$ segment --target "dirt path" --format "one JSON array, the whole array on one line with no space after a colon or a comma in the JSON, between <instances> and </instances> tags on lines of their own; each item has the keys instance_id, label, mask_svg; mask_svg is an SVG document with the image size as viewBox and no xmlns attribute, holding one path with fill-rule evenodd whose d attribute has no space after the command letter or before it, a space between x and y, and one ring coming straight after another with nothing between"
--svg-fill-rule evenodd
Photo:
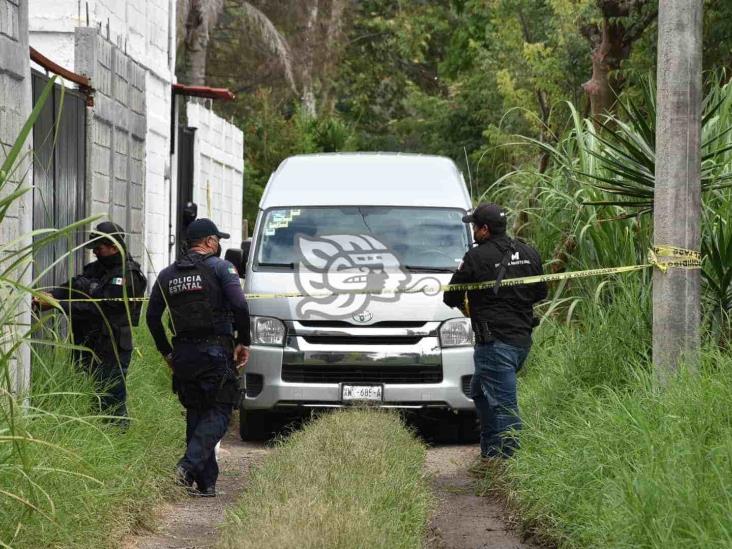
<instances>
[{"instance_id":1,"label":"dirt path","mask_svg":"<svg viewBox=\"0 0 732 549\"><path fill-rule=\"evenodd\" d=\"M220 474L217 484L217 498L197 498L185 497L175 502L167 504L156 510L156 514L159 518L156 531L129 537L123 544L123 549L188 549L214 547L218 539L217 527L223 522L225 509L238 499L245 485L249 470L253 464L259 463L269 451L263 444L241 442L234 422L229 432L222 442L219 457Z\"/></svg>"},{"instance_id":2,"label":"dirt path","mask_svg":"<svg viewBox=\"0 0 732 549\"><path fill-rule=\"evenodd\" d=\"M441 446L430 448L427 455L426 468L433 476L433 485L435 494L438 500L437 508L430 524L430 534L426 544L429 549L530 549L536 546L521 542L517 533L509 529L505 521L504 509L500 504L488 498L476 496L475 478L467 471L477 454L476 444L469 446Z\"/></svg>"}]
</instances>

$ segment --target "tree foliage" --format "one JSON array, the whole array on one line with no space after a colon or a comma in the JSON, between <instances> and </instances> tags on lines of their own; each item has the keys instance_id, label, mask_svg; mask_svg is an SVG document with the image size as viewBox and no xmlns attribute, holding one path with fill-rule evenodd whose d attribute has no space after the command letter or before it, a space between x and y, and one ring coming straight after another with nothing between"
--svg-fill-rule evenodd
<instances>
[{"instance_id":1,"label":"tree foliage","mask_svg":"<svg viewBox=\"0 0 732 549\"><path fill-rule=\"evenodd\" d=\"M575 125L568 104L583 117L607 108L624 117L614 93L637 99L643 96L643 83L655 70L657 1L647 0L311 0L300 2L226 0L207 49L207 82L212 85L229 87L238 95L235 103L216 107L246 130L246 215L253 219L261 190L269 174L286 155L307 151L355 149L447 154L472 175L478 194L512 173L529 169L541 175L550 167L551 157L541 148L519 145L518 134L551 146ZM732 5L724 0L705 0L705 68L732 66ZM590 93L600 67L613 95L610 101L597 102ZM604 41L618 39L600 60ZM323 141L322 136L330 132L341 137Z\"/></svg>"}]
</instances>

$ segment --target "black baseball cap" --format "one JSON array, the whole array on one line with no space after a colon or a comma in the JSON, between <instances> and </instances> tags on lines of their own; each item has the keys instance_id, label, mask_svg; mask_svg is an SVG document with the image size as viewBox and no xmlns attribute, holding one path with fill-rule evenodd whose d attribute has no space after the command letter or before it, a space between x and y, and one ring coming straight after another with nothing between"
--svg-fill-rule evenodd
<instances>
[{"instance_id":1,"label":"black baseball cap","mask_svg":"<svg viewBox=\"0 0 732 549\"><path fill-rule=\"evenodd\" d=\"M471 223L477 226L487 225L493 234L503 234L506 230L507 220L506 211L495 203L480 203L473 211L462 218L463 223Z\"/></svg>"},{"instance_id":2,"label":"black baseball cap","mask_svg":"<svg viewBox=\"0 0 732 549\"><path fill-rule=\"evenodd\" d=\"M102 244L109 244L117 246L124 246L125 234L124 229L119 225L108 220L97 225L94 230L89 233L88 237L88 241L85 245L86 248L94 248Z\"/></svg>"},{"instance_id":3,"label":"black baseball cap","mask_svg":"<svg viewBox=\"0 0 732 549\"><path fill-rule=\"evenodd\" d=\"M212 220L205 218L200 218L191 222L187 228L186 233L186 237L189 242L191 242L210 236L216 236L221 239L229 239L231 234L220 232Z\"/></svg>"}]
</instances>

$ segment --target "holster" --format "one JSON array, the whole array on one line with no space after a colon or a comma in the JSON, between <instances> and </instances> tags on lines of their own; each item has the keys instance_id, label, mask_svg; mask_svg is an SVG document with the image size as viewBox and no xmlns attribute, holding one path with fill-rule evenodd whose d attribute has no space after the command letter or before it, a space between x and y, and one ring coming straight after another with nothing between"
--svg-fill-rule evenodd
<instances>
[{"instance_id":1,"label":"holster","mask_svg":"<svg viewBox=\"0 0 732 549\"><path fill-rule=\"evenodd\" d=\"M486 321L473 321L472 325L475 336L475 340L476 344L482 344L489 343L495 340L495 337L491 331Z\"/></svg>"},{"instance_id":2,"label":"holster","mask_svg":"<svg viewBox=\"0 0 732 549\"><path fill-rule=\"evenodd\" d=\"M220 403L229 404L236 408L239 408L242 393L239 386L239 380L236 372L232 370L228 370L222 379L217 392L215 400Z\"/></svg>"}]
</instances>

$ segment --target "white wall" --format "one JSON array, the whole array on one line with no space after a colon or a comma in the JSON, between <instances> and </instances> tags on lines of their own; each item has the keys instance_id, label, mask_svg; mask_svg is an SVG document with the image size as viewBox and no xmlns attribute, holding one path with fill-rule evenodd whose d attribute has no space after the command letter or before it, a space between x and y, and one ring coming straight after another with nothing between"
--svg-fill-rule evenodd
<instances>
[{"instance_id":1,"label":"white wall","mask_svg":"<svg viewBox=\"0 0 732 549\"><path fill-rule=\"evenodd\" d=\"M86 26L86 4L89 9L89 26L100 28L106 38L108 27L110 40L146 69L146 102L147 114L144 236L147 252L140 260L151 279L168 263L168 253L170 202L170 141L171 85L174 80L175 52L175 0L39 0L30 0L30 44L43 54L64 67L74 70L74 27Z\"/></svg>"},{"instance_id":2,"label":"white wall","mask_svg":"<svg viewBox=\"0 0 732 549\"><path fill-rule=\"evenodd\" d=\"M31 84L28 51L28 0L0 0L0 165L15 142L31 110ZM31 244L32 218L33 212L32 193L26 193L21 197L14 200L0 226L0 246L4 247L2 256L16 252ZM29 297L4 283L0 296L5 315L16 312L15 323L3 325L0 335L0 343L8 352L7 346L26 336L24 326L29 326L31 321ZM28 188L32 185L31 136L25 142L15 166L15 170L5 183L0 193L5 196L20 188ZM10 389L21 394L30 386L30 348L22 343L10 364ZM21 254L12 260L25 259L17 268L8 273L8 277L26 285L31 283L30 257ZM7 387L2 380L0 386Z\"/></svg>"},{"instance_id":3,"label":"white wall","mask_svg":"<svg viewBox=\"0 0 732 549\"><path fill-rule=\"evenodd\" d=\"M242 239L243 159L243 132L235 126L218 116L200 102L191 100L187 105L187 114L188 126L197 128L194 144L195 157L194 162L194 200L198 205L198 217L209 217L216 223L220 230L231 234L231 240L222 242L223 251L232 246L238 248Z\"/></svg>"}]
</instances>

